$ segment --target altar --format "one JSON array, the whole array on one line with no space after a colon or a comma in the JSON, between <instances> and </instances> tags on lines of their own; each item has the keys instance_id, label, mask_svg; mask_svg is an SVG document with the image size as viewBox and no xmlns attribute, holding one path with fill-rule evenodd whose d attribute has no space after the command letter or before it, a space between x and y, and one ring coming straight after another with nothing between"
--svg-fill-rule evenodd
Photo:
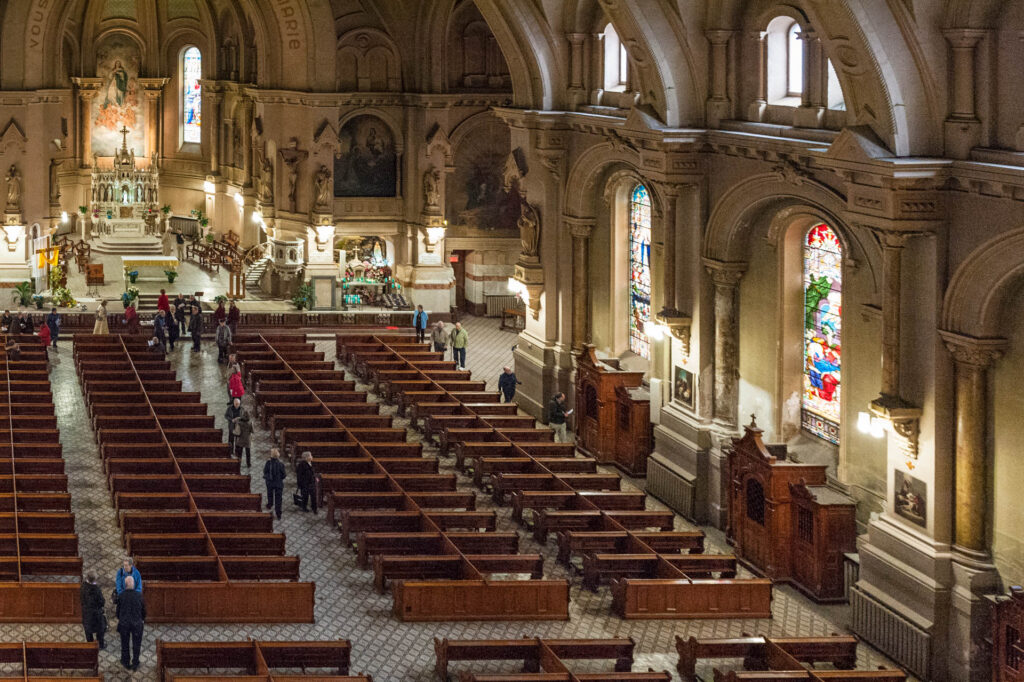
<instances>
[{"instance_id":1,"label":"altar","mask_svg":"<svg viewBox=\"0 0 1024 682\"><path fill-rule=\"evenodd\" d=\"M126 291L130 284L130 279L127 273L133 271L138 271L137 281L167 281L166 270L177 270L179 263L178 259L174 257L152 256L122 256L122 269Z\"/></svg>"},{"instance_id":2,"label":"altar","mask_svg":"<svg viewBox=\"0 0 1024 682\"><path fill-rule=\"evenodd\" d=\"M156 225L156 217L159 179L155 159L137 158L134 151L127 148L127 128L122 128L122 146L112 158L94 158L91 194L95 235L141 236L147 233L147 224Z\"/></svg>"}]
</instances>

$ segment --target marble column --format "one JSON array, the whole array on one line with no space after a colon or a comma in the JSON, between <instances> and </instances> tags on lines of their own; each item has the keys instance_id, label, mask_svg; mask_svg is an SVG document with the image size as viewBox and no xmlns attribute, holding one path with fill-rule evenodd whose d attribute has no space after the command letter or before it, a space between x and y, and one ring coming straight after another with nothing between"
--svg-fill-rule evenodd
<instances>
[{"instance_id":1,"label":"marble column","mask_svg":"<svg viewBox=\"0 0 1024 682\"><path fill-rule=\"evenodd\" d=\"M93 84L80 83L80 89L79 94L81 105L80 128L81 150L81 168L88 168L92 166L92 144L91 135L92 123L91 102L97 96L99 83Z\"/></svg>"},{"instance_id":2,"label":"marble column","mask_svg":"<svg viewBox=\"0 0 1024 682\"><path fill-rule=\"evenodd\" d=\"M570 48L570 80L569 87L572 89L583 89L584 85L584 45L587 34L575 33L567 34Z\"/></svg>"},{"instance_id":3,"label":"marble column","mask_svg":"<svg viewBox=\"0 0 1024 682\"><path fill-rule=\"evenodd\" d=\"M252 127L253 125L253 103L251 99L247 97L243 97L240 103L242 110L242 126L241 137L243 149L243 187L252 187L253 173Z\"/></svg>"},{"instance_id":4,"label":"marble column","mask_svg":"<svg viewBox=\"0 0 1024 682\"><path fill-rule=\"evenodd\" d=\"M950 85L949 102L950 112L944 124L946 154L956 159L966 159L973 148L981 143L981 123L976 116L975 87L975 55L977 43L987 34L983 29L948 29L944 34L951 47L950 71L952 75Z\"/></svg>"},{"instance_id":5,"label":"marble column","mask_svg":"<svg viewBox=\"0 0 1024 682\"><path fill-rule=\"evenodd\" d=\"M958 547L979 555L988 555L986 519L989 505L987 482L988 437L987 428L988 369L1002 354L1008 345L1004 339L979 339L941 330L941 335L954 360L955 368L955 542Z\"/></svg>"},{"instance_id":6,"label":"marble column","mask_svg":"<svg viewBox=\"0 0 1024 682\"><path fill-rule=\"evenodd\" d=\"M590 340L589 319L589 309L590 301L589 292L590 280L589 257L590 238L594 228L593 221L566 220L572 237L573 251L573 305L572 328L572 346L575 351L579 351Z\"/></svg>"},{"instance_id":7,"label":"marble column","mask_svg":"<svg viewBox=\"0 0 1024 682\"><path fill-rule=\"evenodd\" d=\"M209 168L210 174L216 176L220 174L220 105L223 97L223 93L210 87L208 90L208 101L210 109L210 117L205 119L210 122L209 131L209 138L210 164Z\"/></svg>"},{"instance_id":8,"label":"marble column","mask_svg":"<svg viewBox=\"0 0 1024 682\"><path fill-rule=\"evenodd\" d=\"M815 31L804 30L799 35L804 44L803 67L803 89L801 95L801 106L794 111L793 125L800 127L821 127L824 116L824 107L822 67L824 60L820 39Z\"/></svg>"},{"instance_id":9,"label":"marble column","mask_svg":"<svg viewBox=\"0 0 1024 682\"><path fill-rule=\"evenodd\" d=\"M146 148L145 155L151 157L155 154L159 155L160 125L162 119L160 106L163 88L169 80L168 78L140 78L139 82L144 90L144 95L147 103L146 114Z\"/></svg>"},{"instance_id":10,"label":"marble column","mask_svg":"<svg viewBox=\"0 0 1024 682\"><path fill-rule=\"evenodd\" d=\"M705 258L704 264L710 275L715 288L714 310L715 320L714 395L714 419L722 424L735 428L737 424L739 374L738 370L739 342L738 335L739 329L737 296L738 284L746 270L747 263L719 261Z\"/></svg>"},{"instance_id":11,"label":"marble column","mask_svg":"<svg viewBox=\"0 0 1024 682\"><path fill-rule=\"evenodd\" d=\"M748 118L753 121L761 121L767 102L767 54L766 31L753 31L748 34L755 50L753 63L756 68L755 98L748 108Z\"/></svg>"},{"instance_id":12,"label":"marble column","mask_svg":"<svg viewBox=\"0 0 1024 682\"><path fill-rule=\"evenodd\" d=\"M879 235L882 251L882 320L881 395L896 397L900 396L901 314L901 262L903 249L908 238L906 235L894 232L884 232Z\"/></svg>"},{"instance_id":13,"label":"marble column","mask_svg":"<svg viewBox=\"0 0 1024 682\"><path fill-rule=\"evenodd\" d=\"M713 29L705 32L711 46L710 57L710 95L706 108L709 126L716 127L721 120L730 118L728 109L729 103L727 90L728 76L728 44L733 31L720 29Z\"/></svg>"}]
</instances>

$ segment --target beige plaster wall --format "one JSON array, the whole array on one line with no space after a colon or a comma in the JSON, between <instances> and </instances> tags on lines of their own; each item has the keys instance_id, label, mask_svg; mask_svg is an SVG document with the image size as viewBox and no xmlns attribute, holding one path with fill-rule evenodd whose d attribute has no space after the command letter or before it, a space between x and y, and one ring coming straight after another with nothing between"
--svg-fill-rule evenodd
<instances>
[{"instance_id":1,"label":"beige plaster wall","mask_svg":"<svg viewBox=\"0 0 1024 682\"><path fill-rule=\"evenodd\" d=\"M1021 445L1024 441L1024 394L1020 391L1021 378L1024 374L1024 326L1021 322L1024 311L1024 290L1020 290L1007 304L1004 314L1010 345L1004 357L996 362L992 371L991 413L993 466L992 471L992 549L996 564L1006 584L1019 584L1024 578L1024 504L1021 499L1020 489L1024 476L1024 459L1021 455Z\"/></svg>"}]
</instances>

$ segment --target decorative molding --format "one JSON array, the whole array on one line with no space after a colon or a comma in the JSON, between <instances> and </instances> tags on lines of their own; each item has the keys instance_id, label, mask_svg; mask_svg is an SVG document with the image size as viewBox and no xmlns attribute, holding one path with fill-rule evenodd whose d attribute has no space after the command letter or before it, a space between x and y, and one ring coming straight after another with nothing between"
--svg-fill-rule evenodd
<instances>
[{"instance_id":1,"label":"decorative molding","mask_svg":"<svg viewBox=\"0 0 1024 682\"><path fill-rule=\"evenodd\" d=\"M976 338L950 331L939 330L940 335L947 349L957 363L986 371L995 361L1002 357L1009 345L1008 339L999 338Z\"/></svg>"}]
</instances>

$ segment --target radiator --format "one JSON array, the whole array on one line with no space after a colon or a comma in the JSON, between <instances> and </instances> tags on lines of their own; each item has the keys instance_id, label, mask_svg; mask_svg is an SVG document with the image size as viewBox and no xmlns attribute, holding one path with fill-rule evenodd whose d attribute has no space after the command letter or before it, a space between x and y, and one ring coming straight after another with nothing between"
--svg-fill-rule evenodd
<instances>
[{"instance_id":1,"label":"radiator","mask_svg":"<svg viewBox=\"0 0 1024 682\"><path fill-rule=\"evenodd\" d=\"M695 516L694 505L696 487L695 482L695 477L657 455L653 455L648 459L647 468L646 492L656 497L685 518L693 520Z\"/></svg>"},{"instance_id":2,"label":"radiator","mask_svg":"<svg viewBox=\"0 0 1024 682\"><path fill-rule=\"evenodd\" d=\"M850 598L850 593L853 587L859 579L859 554L855 553L849 553L844 555L843 567L844 577L844 597L848 602Z\"/></svg>"},{"instance_id":3,"label":"radiator","mask_svg":"<svg viewBox=\"0 0 1024 682\"><path fill-rule=\"evenodd\" d=\"M501 317L504 309L519 309L524 305L517 295L485 295L486 317Z\"/></svg>"},{"instance_id":4,"label":"radiator","mask_svg":"<svg viewBox=\"0 0 1024 682\"><path fill-rule=\"evenodd\" d=\"M924 679L929 679L930 643L931 635L854 585L849 593L852 610L852 628L854 633L915 674Z\"/></svg>"}]
</instances>

